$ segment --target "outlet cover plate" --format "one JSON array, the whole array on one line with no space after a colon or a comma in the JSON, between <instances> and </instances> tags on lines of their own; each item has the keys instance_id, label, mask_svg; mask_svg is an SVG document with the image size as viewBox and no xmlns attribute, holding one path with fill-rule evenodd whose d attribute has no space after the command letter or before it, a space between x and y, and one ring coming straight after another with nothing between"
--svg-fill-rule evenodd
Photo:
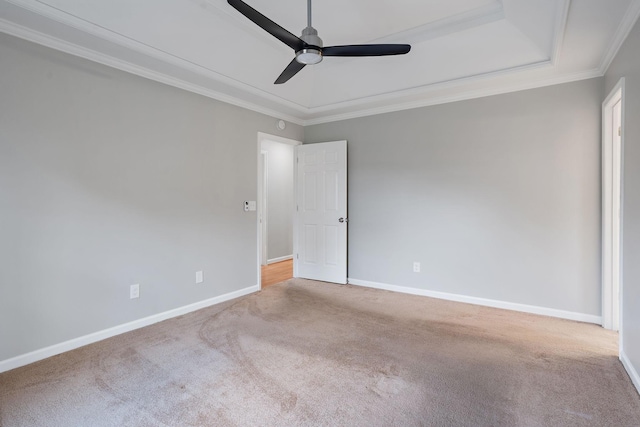
<instances>
[{"instance_id":1,"label":"outlet cover plate","mask_svg":"<svg viewBox=\"0 0 640 427\"><path fill-rule=\"evenodd\" d=\"M130 299L140 298L139 297L139 284L135 284L130 286Z\"/></svg>"}]
</instances>

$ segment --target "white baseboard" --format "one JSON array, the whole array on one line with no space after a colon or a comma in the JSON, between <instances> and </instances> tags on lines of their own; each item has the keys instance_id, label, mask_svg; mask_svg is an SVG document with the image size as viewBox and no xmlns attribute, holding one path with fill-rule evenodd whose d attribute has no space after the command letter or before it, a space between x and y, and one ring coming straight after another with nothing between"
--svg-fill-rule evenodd
<instances>
[{"instance_id":1,"label":"white baseboard","mask_svg":"<svg viewBox=\"0 0 640 427\"><path fill-rule=\"evenodd\" d=\"M150 316L120 325L73 339L28 353L5 360L0 361L0 373L13 369L93 343L165 320L179 316L255 292L260 290L260 286L256 285L236 291L205 300Z\"/></svg>"},{"instance_id":2,"label":"white baseboard","mask_svg":"<svg viewBox=\"0 0 640 427\"><path fill-rule=\"evenodd\" d=\"M287 260L293 259L293 255L287 255L285 256L279 257L271 259L268 259L267 262L268 266L270 264L276 263Z\"/></svg>"},{"instance_id":3,"label":"white baseboard","mask_svg":"<svg viewBox=\"0 0 640 427\"><path fill-rule=\"evenodd\" d=\"M349 278L348 283L354 285L398 292L429 297L446 300L466 303L497 308L548 316L602 325L602 317L588 314L572 312L549 308L481 298L428 290L387 284Z\"/></svg>"},{"instance_id":4,"label":"white baseboard","mask_svg":"<svg viewBox=\"0 0 640 427\"><path fill-rule=\"evenodd\" d=\"M623 351L621 351L619 358L628 374L639 393L640 393L640 377L638 373L631 362Z\"/></svg>"}]
</instances>

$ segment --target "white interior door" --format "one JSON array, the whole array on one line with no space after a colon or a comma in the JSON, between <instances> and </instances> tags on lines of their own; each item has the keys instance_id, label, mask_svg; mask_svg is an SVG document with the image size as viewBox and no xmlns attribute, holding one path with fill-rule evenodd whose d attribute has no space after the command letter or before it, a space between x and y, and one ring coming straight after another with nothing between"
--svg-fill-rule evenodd
<instances>
[{"instance_id":1,"label":"white interior door","mask_svg":"<svg viewBox=\"0 0 640 427\"><path fill-rule=\"evenodd\" d=\"M343 284L347 283L347 142L343 141L331 142L296 146L296 222L295 229L296 255L294 259L294 275L298 277Z\"/></svg>"}]
</instances>

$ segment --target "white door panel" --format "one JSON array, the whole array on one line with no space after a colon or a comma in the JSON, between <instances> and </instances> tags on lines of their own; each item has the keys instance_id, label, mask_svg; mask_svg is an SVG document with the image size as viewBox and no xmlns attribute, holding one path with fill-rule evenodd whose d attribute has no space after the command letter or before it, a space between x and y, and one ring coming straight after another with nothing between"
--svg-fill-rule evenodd
<instances>
[{"instance_id":1,"label":"white door panel","mask_svg":"<svg viewBox=\"0 0 640 427\"><path fill-rule=\"evenodd\" d=\"M346 141L322 143L297 146L297 191L296 255L294 263L296 277L346 284L347 280L347 166Z\"/></svg>"}]
</instances>

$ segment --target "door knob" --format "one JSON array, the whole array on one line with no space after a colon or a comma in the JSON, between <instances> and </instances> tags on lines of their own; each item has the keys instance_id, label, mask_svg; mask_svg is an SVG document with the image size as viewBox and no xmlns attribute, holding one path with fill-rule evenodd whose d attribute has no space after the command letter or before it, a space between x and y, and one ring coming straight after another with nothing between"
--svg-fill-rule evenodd
<instances>
[{"instance_id":1,"label":"door knob","mask_svg":"<svg viewBox=\"0 0 640 427\"><path fill-rule=\"evenodd\" d=\"M347 222L349 221L348 218L344 218L340 217L338 221L341 223Z\"/></svg>"}]
</instances>

